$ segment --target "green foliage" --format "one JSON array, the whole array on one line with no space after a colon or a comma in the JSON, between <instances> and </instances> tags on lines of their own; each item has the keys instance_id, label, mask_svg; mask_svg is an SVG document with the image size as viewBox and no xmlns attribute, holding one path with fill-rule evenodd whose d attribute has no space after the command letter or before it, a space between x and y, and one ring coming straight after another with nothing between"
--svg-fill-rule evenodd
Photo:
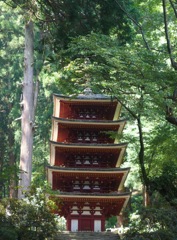
<instances>
[{"instance_id":1,"label":"green foliage","mask_svg":"<svg viewBox=\"0 0 177 240\"><path fill-rule=\"evenodd\" d=\"M150 183L152 192L156 191L159 192L170 205L175 206L177 207L176 205L177 197L177 166L176 162L172 161L172 163L164 163L161 170L162 171L160 175L158 176L153 176Z\"/></svg>"},{"instance_id":2,"label":"green foliage","mask_svg":"<svg viewBox=\"0 0 177 240\"><path fill-rule=\"evenodd\" d=\"M52 44L55 51L62 47L66 47L69 42L71 37L83 36L92 32L98 32L109 35L109 34L113 34L123 43L131 39L131 24L129 20L125 17L125 13L122 10L122 6L126 6L127 8L131 8L131 12L135 12L132 1L128 0L124 1L120 1L112 0L110 4L109 0L102 1L98 0L83 1L71 0L60 1L62 0L53 0L49 2L47 1L36 0L35 2L32 0L20 0L22 1L14 0L5 0L6 3L10 5L14 8L19 6L27 13L24 17L27 21L30 17L45 30L50 36L50 43Z\"/></svg>"},{"instance_id":3,"label":"green foliage","mask_svg":"<svg viewBox=\"0 0 177 240\"><path fill-rule=\"evenodd\" d=\"M19 143L17 139L15 139L15 135L17 136L18 132L19 124L14 120L20 116L20 109L19 105L21 89L19 85L19 82L22 77L23 71L22 69L24 40L23 36L22 17L19 13L18 10L10 11L3 1L0 1L1 14L0 17L0 27L1 31L0 38L0 63L1 67L0 78L0 119L1 123L0 130L1 141L0 148L0 175L1 187L3 187L0 192L3 193L1 197L8 196L12 189L8 187L13 185L15 189L15 183L17 180L18 168L16 163L19 155Z\"/></svg>"},{"instance_id":4,"label":"green foliage","mask_svg":"<svg viewBox=\"0 0 177 240\"><path fill-rule=\"evenodd\" d=\"M164 164L168 164L175 167L176 163L175 164L177 157L176 151L172 151L175 147L177 143L176 140L177 129L173 126L168 123L160 123L155 126L151 131L151 135L149 135L148 141L149 143L147 149L147 154L149 159L150 157L151 161L151 165L152 169L151 174L156 176L157 177L162 174L162 171ZM153 155L149 154L153 153Z\"/></svg>"},{"instance_id":5,"label":"green foliage","mask_svg":"<svg viewBox=\"0 0 177 240\"><path fill-rule=\"evenodd\" d=\"M115 216L114 216L110 217L110 218L106 220L106 224L105 228L112 228L116 227L117 223L117 217Z\"/></svg>"},{"instance_id":6,"label":"green foliage","mask_svg":"<svg viewBox=\"0 0 177 240\"><path fill-rule=\"evenodd\" d=\"M21 239L21 240L26 239L32 240L33 239L44 239L47 237L53 237L56 233L57 229L57 225L55 215L50 212L54 210L55 204L51 200L47 199L45 192L43 190L39 189L32 188L30 192L24 200L10 199L2 199L0 203L0 232L2 232L1 238L2 240Z\"/></svg>"},{"instance_id":7,"label":"green foliage","mask_svg":"<svg viewBox=\"0 0 177 240\"><path fill-rule=\"evenodd\" d=\"M137 192L135 195L135 193L131 196L131 200L129 201L131 201L129 214L131 215L132 214L137 213L135 212L143 207L142 194L141 192Z\"/></svg>"},{"instance_id":8,"label":"green foliage","mask_svg":"<svg viewBox=\"0 0 177 240\"><path fill-rule=\"evenodd\" d=\"M125 234L124 235L122 239L127 240L153 240L157 239L162 240L175 240L177 237L177 219L176 210L172 208L144 208L139 211L137 215L132 216L130 227L129 231Z\"/></svg>"},{"instance_id":9,"label":"green foliage","mask_svg":"<svg viewBox=\"0 0 177 240\"><path fill-rule=\"evenodd\" d=\"M129 122L125 131L124 140L129 142L128 153L125 159L128 166L132 165L130 177L127 184L130 189L141 189L142 174L138 158L140 148L136 117L140 117L143 134L144 152L144 164L151 188L153 206L158 207L160 196L164 197L162 206L176 206L176 150L176 128L165 122L165 104L174 108L176 113L176 103L168 99L176 87L176 72L171 69L165 43L163 16L161 6L161 1L132 1L105 1L50 1L51 5L46 1L6 0L7 3L20 4L27 16L22 16L15 4L13 10L4 5L4 1L0 1L1 7L0 25L1 29L0 40L0 62L1 66L0 81L0 181L0 190L6 197L9 193L9 187L11 179L17 179L17 168L19 152L20 126L14 119L20 116L19 100L21 91L20 84L23 72L23 23L31 17L27 13L35 13L36 27L35 58L35 75L39 75L40 87L36 117L33 164L33 181L36 186L42 186L45 180L45 169L49 155L48 139L51 127L52 103L52 93L75 94L82 92L85 87L89 85L95 93L104 93L116 96L123 104L122 117L129 117ZM176 221L170 209L166 212L161 209L159 211L139 212L141 216L139 226L134 226L130 236L134 239L175 239L175 229L165 222L173 222L176 228ZM176 21L172 8L168 5L167 10L173 50L173 54L176 54L175 42L176 38ZM8 232L4 231L7 225L2 226L0 230L5 239L11 239L20 233L19 227L14 222L10 224L7 219L2 222L8 224ZM25 203L19 203L19 212L15 209L21 217L26 216L20 207L31 213L32 218L28 215L30 223L37 217L34 209ZM132 211L135 212L142 204L142 196L132 197ZM136 21L130 24L131 17ZM12 158L14 164L9 165ZM17 222L21 220L16 216ZM27 226L20 225L22 229ZM149 218L151 213L153 219ZM166 219L163 223L161 219ZM150 229L154 230L148 233Z\"/></svg>"}]
</instances>

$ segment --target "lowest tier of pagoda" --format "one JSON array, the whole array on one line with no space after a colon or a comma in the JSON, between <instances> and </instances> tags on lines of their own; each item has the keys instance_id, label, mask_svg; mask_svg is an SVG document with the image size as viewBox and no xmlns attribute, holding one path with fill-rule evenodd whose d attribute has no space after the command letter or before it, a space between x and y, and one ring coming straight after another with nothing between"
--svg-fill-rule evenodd
<instances>
[{"instance_id":1,"label":"lowest tier of pagoda","mask_svg":"<svg viewBox=\"0 0 177 240\"><path fill-rule=\"evenodd\" d=\"M127 145L126 143L119 143L116 135L121 134L125 124L125 120L119 120L121 105L116 99L108 97L104 95L94 94L88 88L85 93L73 98L55 94L54 97L54 108L52 120L51 148L50 161L50 165L48 168L48 181L51 185L53 190L59 190L59 194L56 197L60 199L58 207L58 214L65 217L67 222L67 230L72 231L105 231L105 220L111 216L117 216L121 214L126 206L130 197L130 193L124 192L124 183L130 168L120 168Z\"/></svg>"}]
</instances>

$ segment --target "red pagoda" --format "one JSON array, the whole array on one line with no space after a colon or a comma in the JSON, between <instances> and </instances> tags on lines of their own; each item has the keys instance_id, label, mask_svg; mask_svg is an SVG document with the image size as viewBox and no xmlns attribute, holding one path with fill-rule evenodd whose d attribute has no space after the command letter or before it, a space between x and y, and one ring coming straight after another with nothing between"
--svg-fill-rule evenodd
<instances>
[{"instance_id":1,"label":"red pagoda","mask_svg":"<svg viewBox=\"0 0 177 240\"><path fill-rule=\"evenodd\" d=\"M114 98L99 94L93 94L91 90L87 88L84 93L79 95L75 98L54 94L54 108L52 120L51 148L50 161L50 165L48 168L48 181L51 185L53 190L59 190L59 194L56 197L60 198L60 203L58 207L58 214L65 217L68 231L105 231L105 220L111 216L116 216L121 215L128 202L130 196L129 192L124 192L124 183L130 168L120 168L127 145L126 143L119 143L116 137L111 137L110 132L116 136L121 133L125 125L125 120L119 120L119 116L121 108L121 104Z\"/></svg>"}]
</instances>

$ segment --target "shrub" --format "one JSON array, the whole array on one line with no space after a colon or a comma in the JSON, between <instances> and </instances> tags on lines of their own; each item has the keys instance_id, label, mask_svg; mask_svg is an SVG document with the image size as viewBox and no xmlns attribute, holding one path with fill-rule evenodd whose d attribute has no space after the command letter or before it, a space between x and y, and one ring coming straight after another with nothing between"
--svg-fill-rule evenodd
<instances>
[{"instance_id":1,"label":"shrub","mask_svg":"<svg viewBox=\"0 0 177 240\"><path fill-rule=\"evenodd\" d=\"M49 200L46 197L42 190L33 190L31 194L30 192L27 197L23 200L11 199L5 199L1 200L0 205L0 235L2 240L34 240L32 239L39 240L43 240L48 237L52 237L56 234L57 230L57 225L55 215L51 213L51 207L55 205Z\"/></svg>"},{"instance_id":2,"label":"shrub","mask_svg":"<svg viewBox=\"0 0 177 240\"><path fill-rule=\"evenodd\" d=\"M176 240L177 238L177 210L170 207L168 208L159 208L161 209L155 208L143 208L136 217L138 218L133 218L131 219L130 228L129 230L123 237L124 240Z\"/></svg>"}]
</instances>

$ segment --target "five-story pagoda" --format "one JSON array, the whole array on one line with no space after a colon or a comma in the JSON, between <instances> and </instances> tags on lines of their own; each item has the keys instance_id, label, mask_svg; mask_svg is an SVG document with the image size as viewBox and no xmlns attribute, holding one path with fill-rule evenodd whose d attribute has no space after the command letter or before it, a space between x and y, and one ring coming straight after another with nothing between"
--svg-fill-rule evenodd
<instances>
[{"instance_id":1,"label":"five-story pagoda","mask_svg":"<svg viewBox=\"0 0 177 240\"><path fill-rule=\"evenodd\" d=\"M112 138L109 133L111 132L120 134L124 127L125 121L119 119L121 104L114 98L99 94L94 94L88 87L83 93L74 98L61 95L54 94L54 108L52 120L51 148L50 161L50 165L48 168L48 181L51 185L53 190L59 190L58 198L61 200L59 206L58 214L65 217L67 222L67 230L72 231L105 231L105 220L111 216L115 216L120 215L126 206L131 194L124 192L124 183L130 168L120 168L127 144L125 143L118 143L117 140Z\"/></svg>"}]
</instances>

